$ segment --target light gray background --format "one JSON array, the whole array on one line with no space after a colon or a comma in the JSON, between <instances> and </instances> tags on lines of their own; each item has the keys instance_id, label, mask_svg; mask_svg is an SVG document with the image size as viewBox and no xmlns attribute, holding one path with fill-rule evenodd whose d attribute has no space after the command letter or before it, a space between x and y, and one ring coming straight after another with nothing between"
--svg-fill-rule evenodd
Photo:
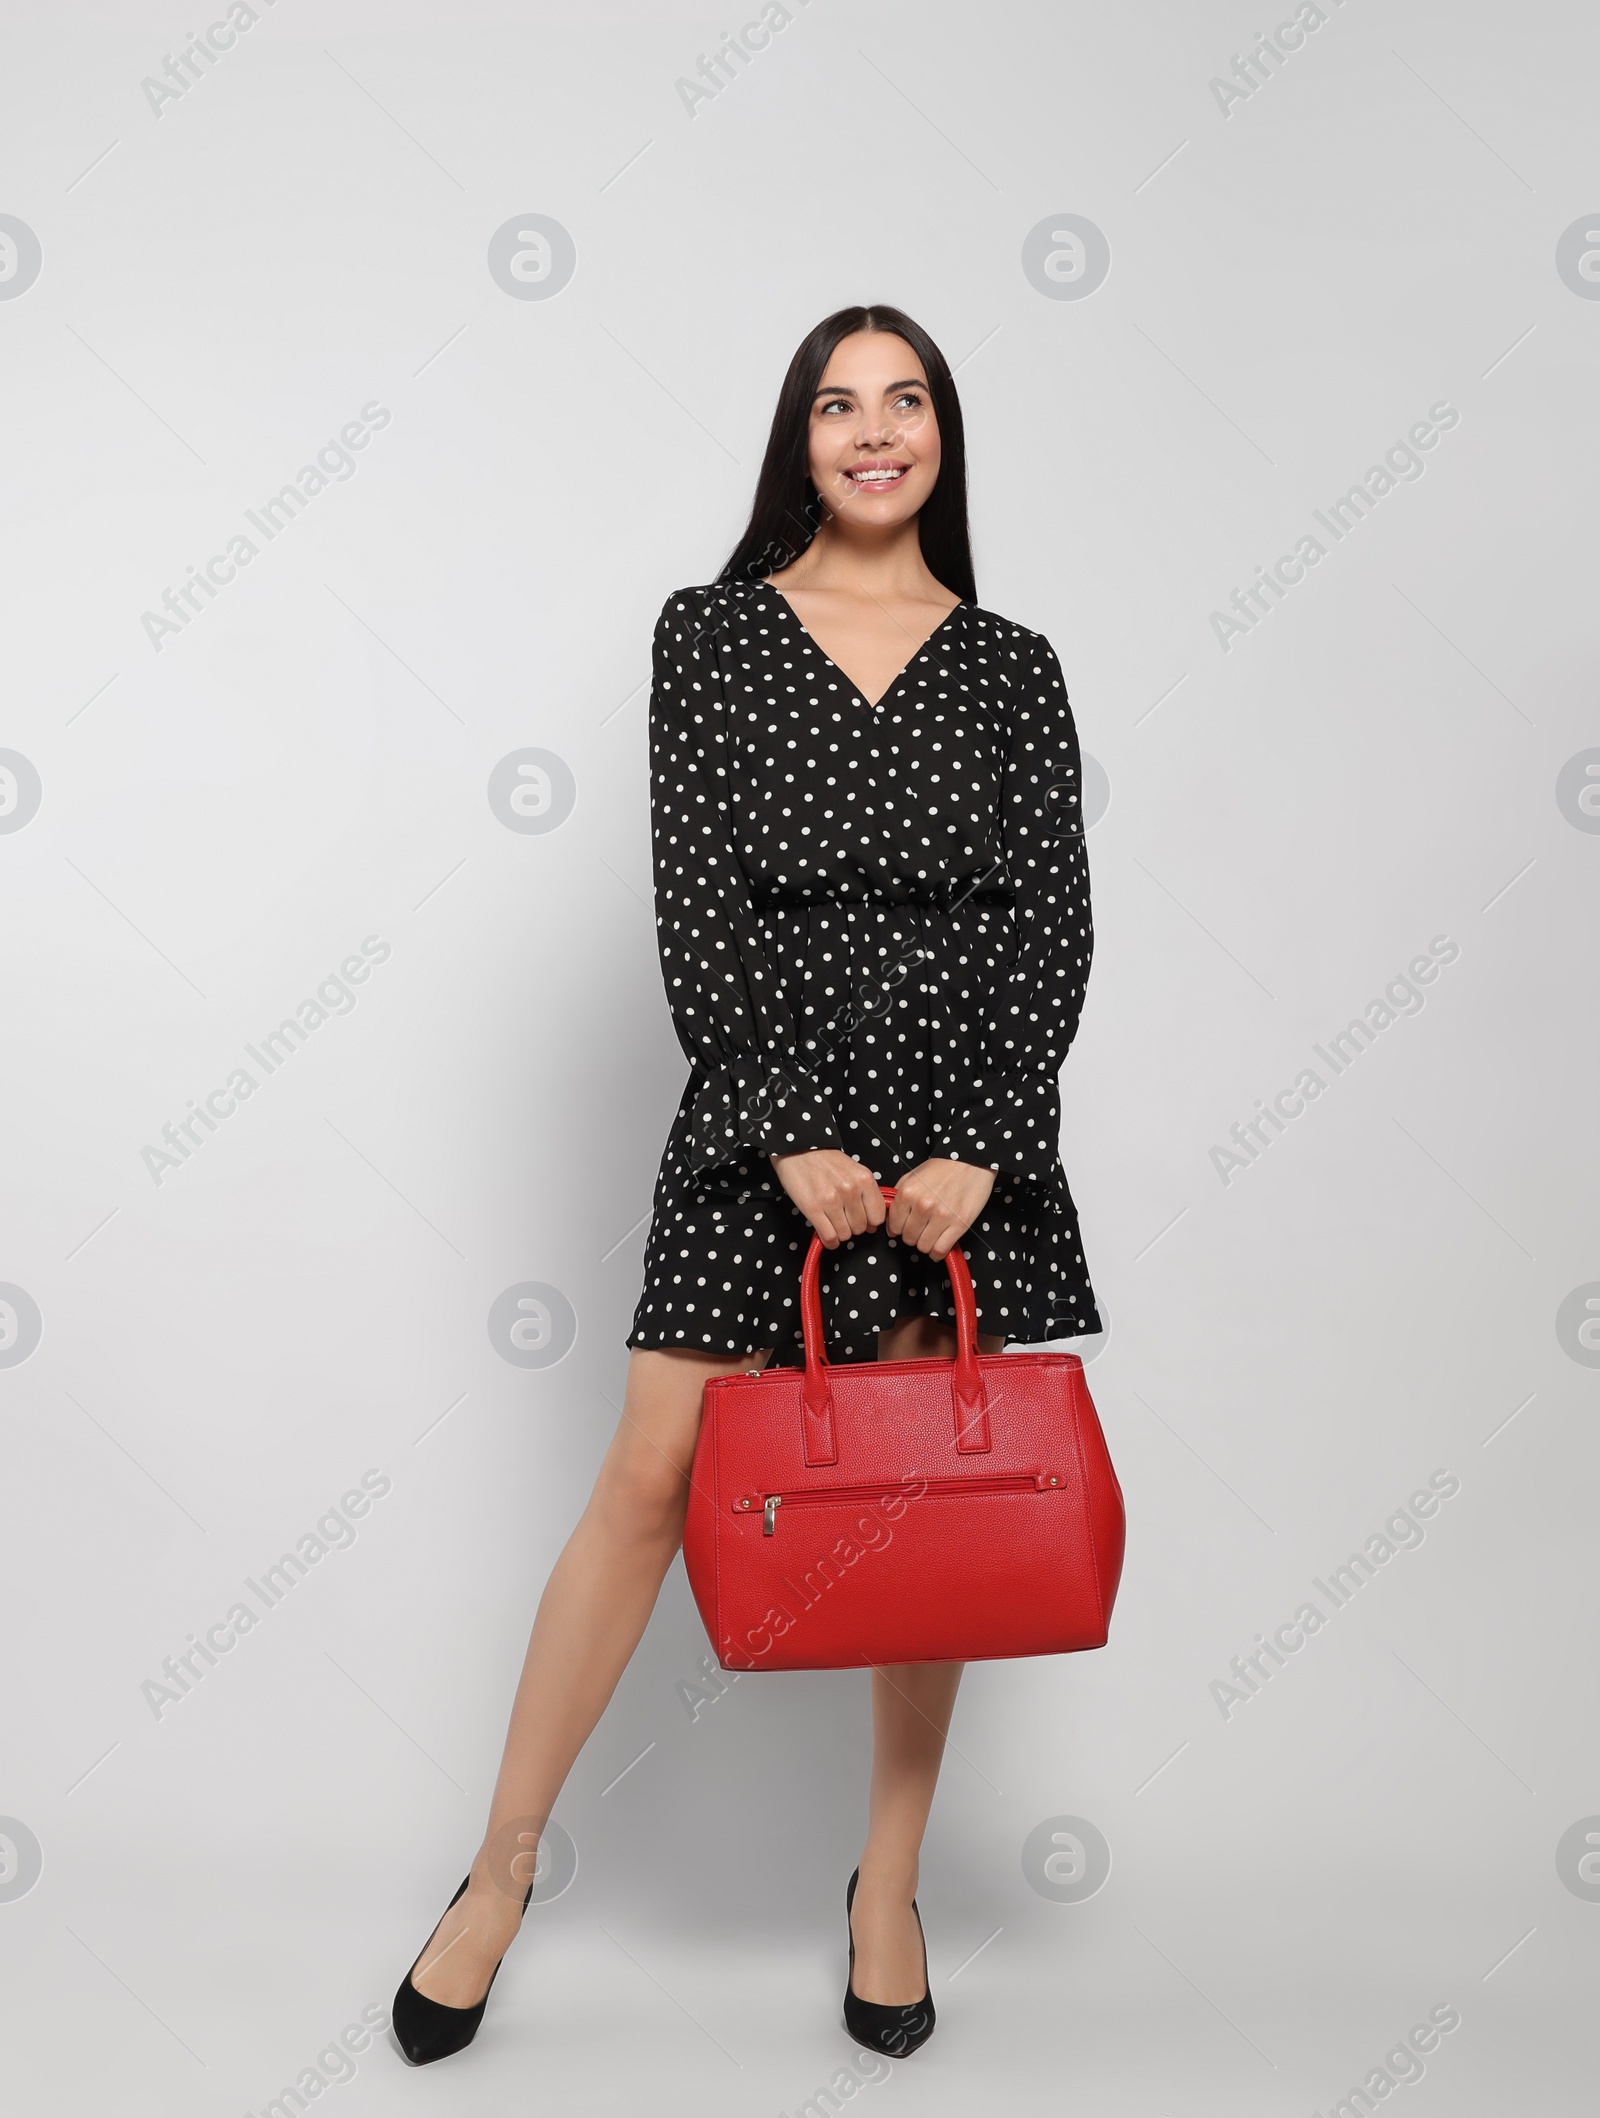
<instances>
[{"instance_id":1,"label":"light gray background","mask_svg":"<svg viewBox=\"0 0 1600 2118\"><path fill-rule=\"evenodd\" d=\"M1561 768L1593 748L1595 304L1557 274L1562 231L1600 213L1592 11L1346 1L1261 90L1222 113L1210 84L1274 17L1234 5L901 7L814 0L692 118L674 85L736 18L674 1L597 9L279 2L157 117L141 85L205 15L85 4L6 9L1 202L43 245L38 283L1 307L8 745L40 775L39 813L4 838L6 1280L37 1302L44 1336L3 1389L6 1813L38 1838L42 1875L0 1910L19 2108L257 2113L368 2003L386 2003L476 1844L532 1608L616 1420L656 1159L685 1074L658 982L650 909L646 750L648 635L665 593L714 573L744 516L782 367L806 327L846 300L905 304L957 363L970 430L980 599L1053 640L1111 800L1090 838L1098 955L1065 1086L1064 1155L1112 1332L1088 1370L1130 1506L1128 1565L1108 1651L968 1673L920 1891L942 2029L869 2108L1324 2114L1438 2003L1460 2010L1403 2110L1576 2112L1593 2080L1599 1915L1557 1842L1600 1809L1592 1702L1596 1372L1557 1310L1600 1277L1594 1213L1594 835L1557 804ZM706 1647L680 1568L557 1813L580 1853L573 1887L530 1916L470 2055L414 2077L381 2042L329 2094L334 2111L793 2113L844 2064L842 1891L864 1824L867 1683L858 1673L743 1680L691 1718L682 1693ZM258 1629L157 1720L140 1689L370 1467L393 1489ZM140 1155L369 934L392 952L336 1018L158 1186ZM1461 1489L1321 1634L1225 1720L1211 1683L1441 1468ZM393 416L338 481L158 653L140 620L371 400ZM1439 934L1460 956L1327 1093L1226 1186L1210 1152ZM1441 399L1460 422L1282 604L1224 653L1209 620ZM572 235L577 272L554 299L512 300L487 269L490 236L533 212ZM1072 212L1108 238L1110 277L1085 300L1045 299L1022 270L1029 231ZM571 1302L576 1343L540 1370L501 1359L486 1327L497 1297L531 1280ZM1104 1832L1110 1878L1078 1904L1030 1888L1023 1842L1062 1815ZM522 748L562 759L577 797L558 829L513 832L489 806L490 774Z\"/></svg>"}]
</instances>

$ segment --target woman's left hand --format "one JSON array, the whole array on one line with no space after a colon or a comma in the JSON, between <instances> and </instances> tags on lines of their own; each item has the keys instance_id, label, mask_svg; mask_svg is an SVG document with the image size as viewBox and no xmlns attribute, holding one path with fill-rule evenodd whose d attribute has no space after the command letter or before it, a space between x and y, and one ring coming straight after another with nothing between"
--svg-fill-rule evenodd
<instances>
[{"instance_id":1,"label":"woman's left hand","mask_svg":"<svg viewBox=\"0 0 1600 2118\"><path fill-rule=\"evenodd\" d=\"M996 1179L996 1172L950 1159L929 1159L895 1181L895 1197L889 1201L885 1226L889 1234L918 1248L936 1262L942 1262L988 1201Z\"/></svg>"}]
</instances>

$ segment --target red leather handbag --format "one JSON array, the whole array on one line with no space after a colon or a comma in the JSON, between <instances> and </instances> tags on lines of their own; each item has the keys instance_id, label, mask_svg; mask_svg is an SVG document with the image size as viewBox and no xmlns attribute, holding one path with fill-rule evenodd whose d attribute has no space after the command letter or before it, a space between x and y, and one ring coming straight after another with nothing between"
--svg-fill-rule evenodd
<instances>
[{"instance_id":1,"label":"red leather handbag","mask_svg":"<svg viewBox=\"0 0 1600 2118\"><path fill-rule=\"evenodd\" d=\"M803 1267L800 1296L805 1369L753 1370L707 1382L682 1548L692 1591L722 1668L733 1670L836 1668L1061 1654L1103 1646L1123 1564L1124 1502L1078 1356L1069 1353L979 1354L971 1273L958 1246L946 1253L956 1312L956 1357L830 1366L825 1357L819 1279L821 1242L813 1238Z\"/></svg>"}]
</instances>

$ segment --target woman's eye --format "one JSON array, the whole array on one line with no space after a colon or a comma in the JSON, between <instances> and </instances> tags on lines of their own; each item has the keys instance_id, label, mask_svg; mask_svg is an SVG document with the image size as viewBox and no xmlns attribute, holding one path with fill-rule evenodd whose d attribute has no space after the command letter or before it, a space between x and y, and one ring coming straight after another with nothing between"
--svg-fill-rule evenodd
<instances>
[{"instance_id":1,"label":"woman's eye","mask_svg":"<svg viewBox=\"0 0 1600 2118\"><path fill-rule=\"evenodd\" d=\"M849 410L848 400L839 399L831 401L820 408L823 415L833 412Z\"/></svg>"},{"instance_id":2,"label":"woman's eye","mask_svg":"<svg viewBox=\"0 0 1600 2118\"><path fill-rule=\"evenodd\" d=\"M914 393L907 393L896 400L896 408L915 408L920 407L922 400L920 396Z\"/></svg>"}]
</instances>

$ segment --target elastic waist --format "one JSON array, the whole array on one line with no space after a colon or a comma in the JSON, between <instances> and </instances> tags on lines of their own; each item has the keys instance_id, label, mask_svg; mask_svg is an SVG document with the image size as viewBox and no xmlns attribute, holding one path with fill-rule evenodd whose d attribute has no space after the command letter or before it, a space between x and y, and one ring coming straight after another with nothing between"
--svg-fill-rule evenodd
<instances>
[{"instance_id":1,"label":"elastic waist","mask_svg":"<svg viewBox=\"0 0 1600 2118\"><path fill-rule=\"evenodd\" d=\"M810 891L782 890L756 894L756 905L808 906L850 904L873 906L919 906L950 911L965 903L1014 904L1016 892L1008 880L977 881L966 877L936 886L872 891L821 889Z\"/></svg>"}]
</instances>

